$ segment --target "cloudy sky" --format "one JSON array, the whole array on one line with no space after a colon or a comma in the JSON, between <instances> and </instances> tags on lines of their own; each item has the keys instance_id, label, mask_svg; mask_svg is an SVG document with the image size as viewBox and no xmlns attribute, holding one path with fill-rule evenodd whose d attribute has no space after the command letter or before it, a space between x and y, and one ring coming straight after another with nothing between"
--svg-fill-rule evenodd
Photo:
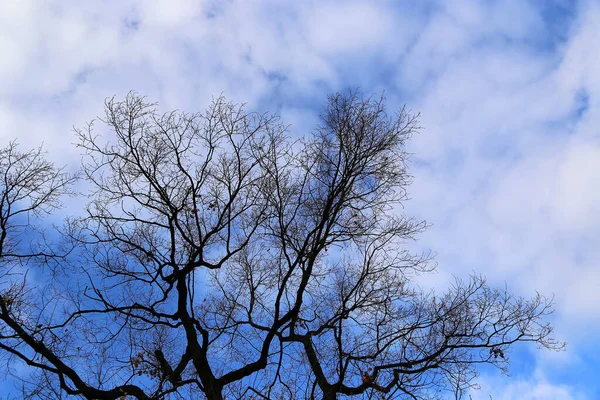
<instances>
[{"instance_id":1,"label":"cloudy sky","mask_svg":"<svg viewBox=\"0 0 600 400\"><path fill-rule=\"evenodd\" d=\"M24 149L44 143L50 158L75 167L80 160L72 129L102 114L104 98L134 90L159 103L162 110L202 111L212 97L223 93L231 100L248 103L250 110L278 112L298 137L312 129L327 93L358 87L367 94L385 92L390 109L404 105L420 113L423 130L410 144L414 182L406 212L431 222L432 226L418 244L437 253L438 274L423 278L423 284L441 287L453 276L464 277L474 271L527 297L538 292L556 297L556 337L568 342L567 352L552 353L524 347L514 352L511 378L486 369L480 378L481 390L472 393L473 399L600 399L600 341L600 159L600 15L600 1L553 0L322 1L141 1L38 1L14 0L0 2L0 146L17 137Z\"/></svg>"}]
</instances>

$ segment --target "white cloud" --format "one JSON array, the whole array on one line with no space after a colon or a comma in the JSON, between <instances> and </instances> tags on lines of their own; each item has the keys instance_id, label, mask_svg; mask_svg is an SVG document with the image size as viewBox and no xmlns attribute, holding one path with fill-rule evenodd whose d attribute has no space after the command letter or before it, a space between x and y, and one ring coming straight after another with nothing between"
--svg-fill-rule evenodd
<instances>
[{"instance_id":1,"label":"white cloud","mask_svg":"<svg viewBox=\"0 0 600 400\"><path fill-rule=\"evenodd\" d=\"M438 48L432 52L443 60L443 66L428 83L419 101L426 131L413 142L417 160L425 163L416 168L416 177L412 192L415 201L408 206L435 224L423 239L438 251L441 268L450 265L451 272L462 275L474 270L487 274L493 282L508 281L509 286L529 295L536 289L549 295L555 292L559 315L558 325L585 327L600 321L600 313L594 305L600 300L594 288L600 286L599 268L600 258L590 237L597 237L600 220L600 143L597 139L599 118L592 104L599 90L597 74L591 73L600 67L595 56L587 56L600 31L594 23L600 16L596 7L590 7L577 25L575 35L554 54L540 54L519 46L498 47L494 44L475 49L468 43L491 32L474 23L460 24L461 18L453 18L459 28L472 34L450 35L461 40L446 56ZM581 122L576 122L577 96L582 90L588 93L590 106ZM499 17L473 6L470 10L474 22L484 14L499 27ZM524 26L534 17L515 17L523 27L523 35L528 34ZM509 18L509 13L502 7L502 18ZM442 24L440 33L448 29ZM424 32L424 37L435 34Z\"/></svg>"},{"instance_id":2,"label":"white cloud","mask_svg":"<svg viewBox=\"0 0 600 400\"><path fill-rule=\"evenodd\" d=\"M516 399L523 400L581 400L588 399L583 395L578 393L571 387L567 385L553 384L544 379L519 380L507 378L503 379L487 380L484 377L481 381L481 390L471 390L470 395L472 400L512 400Z\"/></svg>"},{"instance_id":3,"label":"white cloud","mask_svg":"<svg viewBox=\"0 0 600 400\"><path fill-rule=\"evenodd\" d=\"M321 3L304 15L304 21L306 25L307 35L311 47L320 53L332 56L351 53L367 55L387 41L381 40L391 35L393 22L390 15L383 9L375 8L372 4L361 2L350 2L346 3Z\"/></svg>"}]
</instances>

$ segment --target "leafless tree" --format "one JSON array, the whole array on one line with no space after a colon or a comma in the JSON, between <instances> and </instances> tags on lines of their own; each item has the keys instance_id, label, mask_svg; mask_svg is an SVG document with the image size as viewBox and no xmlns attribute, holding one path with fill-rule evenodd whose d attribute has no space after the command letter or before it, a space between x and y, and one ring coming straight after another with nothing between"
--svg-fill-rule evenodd
<instances>
[{"instance_id":1,"label":"leafless tree","mask_svg":"<svg viewBox=\"0 0 600 400\"><path fill-rule=\"evenodd\" d=\"M474 382L477 364L488 362L506 371L511 344L529 341L554 350L563 346L553 339L545 317L551 312L551 302L540 295L528 300L514 297L507 290L490 288L482 277L474 276L467 282L456 281L445 293L424 292L413 282L414 274L430 272L434 266L428 255L411 253L406 244L427 226L399 212L409 181L405 143L418 129L418 116L402 109L392 117L387 114L382 99L366 98L357 92L330 96L316 131L295 142L275 115L251 113L219 96L203 114L157 113L156 106L133 92L123 101L107 100L104 138L92 124L76 131L79 147L84 151L82 173L91 197L84 214L70 218L61 230L60 248L45 246L49 250L25 251L19 239L27 225L21 214L50 213L72 179L42 159L39 152L19 154L12 144L1 153L1 267L5 278L0 299L0 348L7 356L8 367L25 364L33 375L24 375L23 368L10 371L22 380L25 394L33 398L61 398L68 395L89 399L162 399L166 398L247 399L334 399L339 398L392 399L459 398ZM67 249L36 287L21 278L28 267L43 274L44 267ZM14 261L30 260L21 270L19 284L10 276Z\"/></svg>"}]
</instances>

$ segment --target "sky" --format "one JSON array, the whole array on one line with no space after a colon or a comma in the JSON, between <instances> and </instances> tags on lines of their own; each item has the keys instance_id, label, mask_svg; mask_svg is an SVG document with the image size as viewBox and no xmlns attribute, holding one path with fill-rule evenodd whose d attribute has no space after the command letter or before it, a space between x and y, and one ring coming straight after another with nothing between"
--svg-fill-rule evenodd
<instances>
[{"instance_id":1,"label":"sky","mask_svg":"<svg viewBox=\"0 0 600 400\"><path fill-rule=\"evenodd\" d=\"M454 276L464 278L474 272L487 276L489 282L527 297L539 293L555 297L555 337L568 343L566 351L555 353L524 346L513 351L510 378L492 369L483 369L472 399L583 400L600 398L600 288L600 157L600 51L600 2L591 0L506 0L318 1L78 0L0 1L0 147L17 138L23 150L43 144L50 158L73 169L79 165L80 153L74 146L73 126L79 127L103 113L103 99L112 96L121 99L132 89L160 103L160 110L203 111L213 97L223 94L230 100L248 103L249 110L277 112L297 137L312 131L327 94L359 87L366 94L385 92L390 111L404 105L421 115L422 130L409 144L414 179L404 211L432 224L417 245L437 253L438 272L419 278L424 286L443 288Z\"/></svg>"}]
</instances>

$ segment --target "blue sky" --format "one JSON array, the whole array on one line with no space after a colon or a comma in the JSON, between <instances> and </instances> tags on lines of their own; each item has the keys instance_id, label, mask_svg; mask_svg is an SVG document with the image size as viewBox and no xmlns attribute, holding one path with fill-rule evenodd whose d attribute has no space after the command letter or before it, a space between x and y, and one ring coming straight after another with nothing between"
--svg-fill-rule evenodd
<instances>
[{"instance_id":1,"label":"blue sky","mask_svg":"<svg viewBox=\"0 0 600 400\"><path fill-rule=\"evenodd\" d=\"M557 338L568 342L567 352L551 353L523 347L512 353L512 377L505 377L493 370L483 370L479 381L481 389L472 393L472 399L600 399L600 385L595 379L600 370L600 247L597 243L600 232L600 108L596 107L600 94L600 2L560 0L434 1L198 1L194 0L146 1L12 1L0 2L0 136L2 145L16 137L27 148L44 143L51 159L76 167L80 161L72 130L102 113L104 98L134 90L159 103L164 110L202 111L212 97L223 93L231 100L248 103L250 109L278 112L296 136L311 130L327 93L359 86L365 93L385 92L390 109L404 105L421 113L422 132L411 141L413 183L406 212L433 223L417 245L437 252L438 273L421 278L422 285L443 288L452 276L464 277L474 270L526 297L538 292L555 295L556 311L553 317Z\"/></svg>"}]
</instances>

